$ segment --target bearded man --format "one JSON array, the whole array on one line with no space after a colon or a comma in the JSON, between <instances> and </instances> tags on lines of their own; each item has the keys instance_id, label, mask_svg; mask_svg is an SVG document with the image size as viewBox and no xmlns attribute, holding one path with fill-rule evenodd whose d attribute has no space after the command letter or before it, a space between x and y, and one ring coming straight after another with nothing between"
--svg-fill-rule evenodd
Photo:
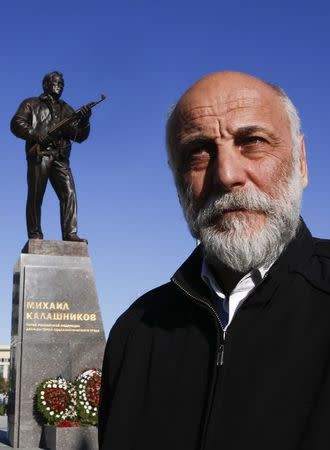
<instances>
[{"instance_id":1,"label":"bearded man","mask_svg":"<svg viewBox=\"0 0 330 450\"><path fill-rule=\"evenodd\" d=\"M324 450L330 448L330 242L313 238L300 217L302 191L307 184L307 169L304 142L296 109L282 89L241 73L221 72L207 76L196 83L182 96L169 117L167 128L168 154L183 211L192 234L201 244L171 278L171 282L148 293L134 303L116 323L110 334L104 359L99 432L101 449L122 450L216 450L220 449L289 450Z\"/></svg>"}]
</instances>

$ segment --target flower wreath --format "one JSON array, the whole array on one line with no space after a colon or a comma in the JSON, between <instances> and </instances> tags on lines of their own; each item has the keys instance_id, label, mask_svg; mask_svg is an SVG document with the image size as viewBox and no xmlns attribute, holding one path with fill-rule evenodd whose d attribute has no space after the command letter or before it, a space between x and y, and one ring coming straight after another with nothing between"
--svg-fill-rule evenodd
<instances>
[{"instance_id":1,"label":"flower wreath","mask_svg":"<svg viewBox=\"0 0 330 450\"><path fill-rule=\"evenodd\" d=\"M73 421L77 418L76 403L77 393L74 385L61 377L45 379L37 388L37 409L43 416L49 425L56 425L65 421Z\"/></svg>"},{"instance_id":2,"label":"flower wreath","mask_svg":"<svg viewBox=\"0 0 330 450\"><path fill-rule=\"evenodd\" d=\"M92 368L81 373L76 379L75 383L77 391L77 406L78 414L80 418L82 423L94 425L97 425L98 421L98 414L99 400L101 381L101 371L98 369Z\"/></svg>"}]
</instances>

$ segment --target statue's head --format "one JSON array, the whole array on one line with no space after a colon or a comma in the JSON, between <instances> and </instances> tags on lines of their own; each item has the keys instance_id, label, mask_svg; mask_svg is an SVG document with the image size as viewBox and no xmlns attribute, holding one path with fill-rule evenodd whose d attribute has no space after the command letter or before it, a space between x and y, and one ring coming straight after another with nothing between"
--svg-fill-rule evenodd
<instances>
[{"instance_id":1,"label":"statue's head","mask_svg":"<svg viewBox=\"0 0 330 450\"><path fill-rule=\"evenodd\" d=\"M44 92L51 95L51 96L55 98L59 98L62 94L64 87L64 80L63 75L61 72L57 71L52 71L54 72L49 73L44 76L42 84Z\"/></svg>"}]
</instances>

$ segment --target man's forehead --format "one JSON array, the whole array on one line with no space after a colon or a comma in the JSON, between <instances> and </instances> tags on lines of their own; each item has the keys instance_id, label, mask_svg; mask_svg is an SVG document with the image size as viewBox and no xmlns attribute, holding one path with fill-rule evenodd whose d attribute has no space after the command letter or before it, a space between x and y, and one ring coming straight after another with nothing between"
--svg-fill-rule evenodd
<instances>
[{"instance_id":1,"label":"man's forehead","mask_svg":"<svg viewBox=\"0 0 330 450\"><path fill-rule=\"evenodd\" d=\"M231 84L226 80L225 86L221 83L202 83L192 87L178 102L175 118L177 136L186 131L196 129L208 127L214 128L216 122L221 121L222 126L229 125L234 128L242 126L263 125L267 124L273 128L280 124L286 128L287 116L284 110L283 105L278 94L273 88L258 80L252 80L251 86L241 85L236 81Z\"/></svg>"},{"instance_id":2,"label":"man's forehead","mask_svg":"<svg viewBox=\"0 0 330 450\"><path fill-rule=\"evenodd\" d=\"M234 95L225 96L221 93L218 95L211 96L209 95L190 98L179 104L178 111L178 119L184 121L197 119L204 116L221 116L224 114L241 109L243 110L249 108L255 109L267 107L270 102L266 101L260 97L257 91L249 91L244 89L234 93Z\"/></svg>"},{"instance_id":3,"label":"man's forehead","mask_svg":"<svg viewBox=\"0 0 330 450\"><path fill-rule=\"evenodd\" d=\"M64 80L62 76L57 74L54 74L51 78L52 81L59 81L64 82Z\"/></svg>"}]
</instances>

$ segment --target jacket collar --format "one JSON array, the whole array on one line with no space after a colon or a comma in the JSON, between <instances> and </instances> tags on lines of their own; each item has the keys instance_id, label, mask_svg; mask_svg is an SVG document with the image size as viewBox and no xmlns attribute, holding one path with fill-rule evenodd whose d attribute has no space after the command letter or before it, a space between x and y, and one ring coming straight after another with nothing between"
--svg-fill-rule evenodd
<instances>
[{"instance_id":1,"label":"jacket collar","mask_svg":"<svg viewBox=\"0 0 330 450\"><path fill-rule=\"evenodd\" d=\"M310 267L309 263L313 253L314 246L312 236L301 217L300 222L296 236L287 246L269 271L269 275L276 280L282 279L283 273L296 272L305 273L307 268ZM203 256L203 252L200 244L174 274L171 280L190 296L196 299L201 299L210 303L210 295L209 290L201 278L201 271Z\"/></svg>"},{"instance_id":2,"label":"jacket collar","mask_svg":"<svg viewBox=\"0 0 330 450\"><path fill-rule=\"evenodd\" d=\"M203 256L202 248L200 244L192 253L188 258L180 267L175 273L171 279L178 286L190 296L196 299L202 299L208 302L209 290L206 285L203 281L201 277L201 271Z\"/></svg>"},{"instance_id":3,"label":"jacket collar","mask_svg":"<svg viewBox=\"0 0 330 450\"><path fill-rule=\"evenodd\" d=\"M39 97L40 100L42 101L54 103L57 102L62 104L65 102L60 98L59 98L55 100L51 95L44 92Z\"/></svg>"},{"instance_id":4,"label":"jacket collar","mask_svg":"<svg viewBox=\"0 0 330 450\"><path fill-rule=\"evenodd\" d=\"M47 106L51 113L51 115L54 115L54 106L56 103L62 106L63 108L64 102L64 101L59 98L60 99L55 100L50 94L44 93L39 96L39 99L45 103L46 103Z\"/></svg>"},{"instance_id":5,"label":"jacket collar","mask_svg":"<svg viewBox=\"0 0 330 450\"><path fill-rule=\"evenodd\" d=\"M275 273L284 271L304 273L309 264L314 251L314 241L312 236L302 218L300 218L300 223L295 238L288 244L274 265L274 269L270 271Z\"/></svg>"}]
</instances>

